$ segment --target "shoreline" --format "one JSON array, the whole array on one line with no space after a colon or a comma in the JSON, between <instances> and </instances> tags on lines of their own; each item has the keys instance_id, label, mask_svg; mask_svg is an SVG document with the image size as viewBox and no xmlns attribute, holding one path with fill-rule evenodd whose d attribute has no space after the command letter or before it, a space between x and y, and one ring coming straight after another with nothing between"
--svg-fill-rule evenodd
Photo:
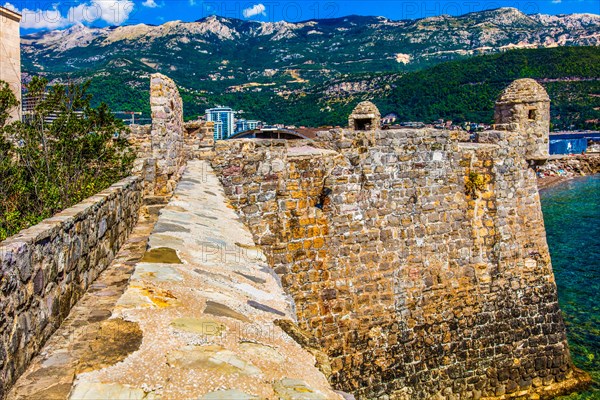
<instances>
[{"instance_id":1,"label":"shoreline","mask_svg":"<svg viewBox=\"0 0 600 400\"><path fill-rule=\"evenodd\" d=\"M593 153L592 154L565 156L551 159L545 164L536 168L538 190L547 189L578 177L588 176L600 173L600 154Z\"/></svg>"},{"instance_id":2,"label":"shoreline","mask_svg":"<svg viewBox=\"0 0 600 400\"><path fill-rule=\"evenodd\" d=\"M579 177L586 176L584 175L578 175L576 176L550 176L541 178L537 178L537 185L539 190L547 189L558 185L562 183L573 179Z\"/></svg>"},{"instance_id":3,"label":"shoreline","mask_svg":"<svg viewBox=\"0 0 600 400\"><path fill-rule=\"evenodd\" d=\"M551 188L574 179L581 178L588 176L591 176L600 174L600 171L594 173L569 176L550 176L541 178L537 178L537 182L538 190L539 191Z\"/></svg>"}]
</instances>

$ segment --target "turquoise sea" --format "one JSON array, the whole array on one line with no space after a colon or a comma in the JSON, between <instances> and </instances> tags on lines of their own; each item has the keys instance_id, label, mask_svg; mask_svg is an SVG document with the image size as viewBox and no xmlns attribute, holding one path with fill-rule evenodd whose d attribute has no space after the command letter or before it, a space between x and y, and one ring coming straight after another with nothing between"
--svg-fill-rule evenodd
<instances>
[{"instance_id":1,"label":"turquoise sea","mask_svg":"<svg viewBox=\"0 0 600 400\"><path fill-rule=\"evenodd\" d=\"M600 174L571 180L540 192L549 246L558 290L560 306L564 315L571 353L575 364L592 375L594 383L589 391L560 398L573 400L588 399L600 399Z\"/></svg>"}]
</instances>

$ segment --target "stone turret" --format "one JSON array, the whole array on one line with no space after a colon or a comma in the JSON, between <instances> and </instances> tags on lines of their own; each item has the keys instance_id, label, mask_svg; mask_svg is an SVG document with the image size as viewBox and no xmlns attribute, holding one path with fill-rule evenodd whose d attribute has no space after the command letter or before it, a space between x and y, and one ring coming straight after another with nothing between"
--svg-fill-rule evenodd
<instances>
[{"instance_id":1,"label":"stone turret","mask_svg":"<svg viewBox=\"0 0 600 400\"><path fill-rule=\"evenodd\" d=\"M351 130L370 131L379 129L381 124L381 115L377 107L371 101L363 101L356 106L349 118L349 127Z\"/></svg>"},{"instance_id":2,"label":"stone turret","mask_svg":"<svg viewBox=\"0 0 600 400\"><path fill-rule=\"evenodd\" d=\"M531 160L544 160L548 158L549 154L550 105L550 99L545 89L533 79L518 79L511 83L502 93L496 102L494 119L497 125L504 125L519 133L521 137L526 159Z\"/></svg>"}]
</instances>

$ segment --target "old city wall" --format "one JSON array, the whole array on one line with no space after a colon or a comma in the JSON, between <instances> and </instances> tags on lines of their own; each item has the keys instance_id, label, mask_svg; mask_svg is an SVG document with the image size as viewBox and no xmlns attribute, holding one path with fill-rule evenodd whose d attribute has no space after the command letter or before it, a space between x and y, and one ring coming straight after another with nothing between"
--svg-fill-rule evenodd
<instances>
[{"instance_id":1,"label":"old city wall","mask_svg":"<svg viewBox=\"0 0 600 400\"><path fill-rule=\"evenodd\" d=\"M137 222L139 209L142 201L142 183L139 177L129 177L92 197L0 243L0 264L2 275L0 286L0 302L3 311L0 326L0 343L1 377L0 398L24 370L34 355L40 350L44 343L68 315L71 309L86 291L90 285L109 264Z\"/></svg>"},{"instance_id":2,"label":"old city wall","mask_svg":"<svg viewBox=\"0 0 600 400\"><path fill-rule=\"evenodd\" d=\"M150 203L164 203L173 192L188 160L212 155L214 144L212 133L212 123L198 121L183 123L183 103L176 84L169 78L161 74L153 74L151 78L150 91L150 101L152 113L152 125L132 125L127 139L135 148L137 156L133 169L133 173L142 176L144 180L145 194Z\"/></svg>"},{"instance_id":3,"label":"old city wall","mask_svg":"<svg viewBox=\"0 0 600 400\"><path fill-rule=\"evenodd\" d=\"M249 140L218 142L212 162L231 201L246 222L295 301L300 328L317 338L331 359L333 386L366 399L388 395L392 398L474 398L530 394L552 395L576 385L579 379L571 363L551 267L534 173L528 168L523 152L522 137L510 131L490 132L485 143L460 143L441 130L392 130L371 132L339 130L321 134L321 140L313 143Z\"/></svg>"},{"instance_id":4,"label":"old city wall","mask_svg":"<svg viewBox=\"0 0 600 400\"><path fill-rule=\"evenodd\" d=\"M212 143L207 125L184 127L181 99L174 82L158 73L151 78L152 127L132 132L140 157L135 168L141 178L130 178L102 193L0 244L3 279L0 284L4 316L0 328L3 391L8 388L101 270L105 268L134 225L142 203L158 210L172 193L189 157L210 159L227 195L294 300L299 327L318 342L329 358L327 373L333 386L362 398L507 398L528 395L552 396L575 388L585 377L572 366L558 303L534 173L527 163L544 156L546 127L544 113L530 113L531 109L547 111L545 100L533 96L523 109L527 125L520 124L521 113L500 114L498 130L481 133L478 143L461 143L446 130L377 130L377 111L365 102L353 120L358 130L337 130L321 133L317 141L235 140ZM522 82L507 93L520 93Z\"/></svg>"},{"instance_id":5,"label":"old city wall","mask_svg":"<svg viewBox=\"0 0 600 400\"><path fill-rule=\"evenodd\" d=\"M0 243L0 266L3 270L0 285L0 301L3 311L3 318L0 323L0 399L3 396L52 334L61 324L89 286L110 263L135 226L140 215L158 212L172 193L184 168L191 149L206 146L206 141L192 139L184 140L183 107L176 84L166 76L156 74L151 77L150 98L153 115L152 125L132 126L127 138L137 153L131 176L74 206ZM193 130L202 138L205 130L203 125Z\"/></svg>"}]
</instances>

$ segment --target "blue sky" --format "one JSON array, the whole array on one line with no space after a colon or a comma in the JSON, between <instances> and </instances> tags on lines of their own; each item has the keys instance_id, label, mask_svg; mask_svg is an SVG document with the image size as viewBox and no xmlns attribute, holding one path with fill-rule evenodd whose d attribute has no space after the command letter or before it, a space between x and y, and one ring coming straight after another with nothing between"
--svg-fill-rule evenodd
<instances>
[{"instance_id":1,"label":"blue sky","mask_svg":"<svg viewBox=\"0 0 600 400\"><path fill-rule=\"evenodd\" d=\"M429 0L424 1L406 0L369 1L365 0L336 1L306 0L291 1L279 0L235 1L227 0L213 1L191 0L80 0L66 1L0 0L0 5L20 11L23 15L22 29L26 32L42 29L60 29L79 23L96 26L120 25L142 23L159 24L172 20L194 21L212 14L243 19L267 21L298 21L316 18L340 17L352 14L384 16L391 19L412 19L443 14L458 15L470 12L501 7L515 7L528 14L535 13L557 14L574 13L589 13L600 14L600 0L542 0L538 1L488 0L441 1Z\"/></svg>"}]
</instances>

